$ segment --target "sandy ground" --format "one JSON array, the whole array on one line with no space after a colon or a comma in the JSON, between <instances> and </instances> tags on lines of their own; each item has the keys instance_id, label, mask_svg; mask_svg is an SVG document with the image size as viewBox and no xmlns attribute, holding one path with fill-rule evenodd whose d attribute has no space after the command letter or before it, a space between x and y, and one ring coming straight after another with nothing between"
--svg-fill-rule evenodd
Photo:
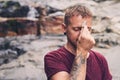
<instances>
[{"instance_id":1,"label":"sandy ground","mask_svg":"<svg viewBox=\"0 0 120 80\"><path fill-rule=\"evenodd\" d=\"M96 48L92 48L95 50L103 54L106 58L108 62L109 68L113 77L113 80L120 80L120 46L114 46L116 47L112 47L108 49L98 48L94 47Z\"/></svg>"}]
</instances>

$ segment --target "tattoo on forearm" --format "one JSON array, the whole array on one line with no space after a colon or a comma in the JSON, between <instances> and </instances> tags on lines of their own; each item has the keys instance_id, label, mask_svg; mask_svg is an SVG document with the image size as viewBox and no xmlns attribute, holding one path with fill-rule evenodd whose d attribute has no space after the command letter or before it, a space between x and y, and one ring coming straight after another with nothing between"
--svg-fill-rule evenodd
<instances>
[{"instance_id":1,"label":"tattoo on forearm","mask_svg":"<svg viewBox=\"0 0 120 80\"><path fill-rule=\"evenodd\" d=\"M76 62L79 58L80 60L79 64L82 63L80 64L84 64L86 59L86 58L81 55L83 54L78 55L76 58L75 56L75 60Z\"/></svg>"},{"instance_id":2,"label":"tattoo on forearm","mask_svg":"<svg viewBox=\"0 0 120 80\"><path fill-rule=\"evenodd\" d=\"M73 66L71 72L71 79L69 80L77 80L78 73L80 72L80 68L82 64L83 66L86 62L86 58L82 56L82 54L80 54L80 55L75 57L75 59L73 63Z\"/></svg>"}]
</instances>

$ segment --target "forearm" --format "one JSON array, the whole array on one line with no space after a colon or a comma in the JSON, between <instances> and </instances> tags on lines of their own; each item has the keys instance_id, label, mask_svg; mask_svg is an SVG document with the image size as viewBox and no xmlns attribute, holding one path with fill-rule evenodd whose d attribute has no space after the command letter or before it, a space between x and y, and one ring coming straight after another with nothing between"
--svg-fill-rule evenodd
<instances>
[{"instance_id":1,"label":"forearm","mask_svg":"<svg viewBox=\"0 0 120 80\"><path fill-rule=\"evenodd\" d=\"M72 69L70 75L70 80L85 80L86 74L86 70L87 60L86 55L82 55L86 53L87 52L81 52L77 55L76 56L73 63ZM77 54L79 52L78 50Z\"/></svg>"}]
</instances>

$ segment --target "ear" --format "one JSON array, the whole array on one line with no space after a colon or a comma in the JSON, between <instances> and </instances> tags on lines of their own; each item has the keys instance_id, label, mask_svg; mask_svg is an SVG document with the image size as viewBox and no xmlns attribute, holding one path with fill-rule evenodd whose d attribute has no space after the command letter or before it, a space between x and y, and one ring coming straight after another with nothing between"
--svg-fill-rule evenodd
<instances>
[{"instance_id":1,"label":"ear","mask_svg":"<svg viewBox=\"0 0 120 80\"><path fill-rule=\"evenodd\" d=\"M66 34L66 30L67 26L63 23L62 24L62 29L64 33L65 34Z\"/></svg>"}]
</instances>

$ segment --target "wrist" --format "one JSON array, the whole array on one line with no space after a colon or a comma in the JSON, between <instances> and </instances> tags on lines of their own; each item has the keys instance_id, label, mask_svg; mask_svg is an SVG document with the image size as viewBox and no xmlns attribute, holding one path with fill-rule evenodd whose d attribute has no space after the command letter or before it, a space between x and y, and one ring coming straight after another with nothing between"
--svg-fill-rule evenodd
<instances>
[{"instance_id":1,"label":"wrist","mask_svg":"<svg viewBox=\"0 0 120 80\"><path fill-rule=\"evenodd\" d=\"M76 52L76 56L82 55L83 57L87 57L87 55L89 51L88 50L80 49L78 50L77 48Z\"/></svg>"},{"instance_id":2,"label":"wrist","mask_svg":"<svg viewBox=\"0 0 120 80\"><path fill-rule=\"evenodd\" d=\"M87 56L84 56L82 52L78 54L77 54L75 58L75 59L78 64L85 64L87 60Z\"/></svg>"}]
</instances>

